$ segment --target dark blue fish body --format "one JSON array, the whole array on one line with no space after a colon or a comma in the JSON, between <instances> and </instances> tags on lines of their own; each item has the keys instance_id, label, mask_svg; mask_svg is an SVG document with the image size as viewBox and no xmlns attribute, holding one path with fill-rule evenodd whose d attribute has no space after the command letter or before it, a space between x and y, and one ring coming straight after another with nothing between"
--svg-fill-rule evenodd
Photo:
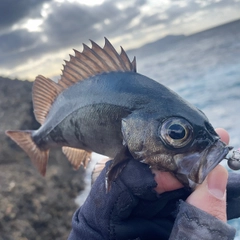
<instances>
[{"instance_id":1,"label":"dark blue fish body","mask_svg":"<svg viewBox=\"0 0 240 240\"><path fill-rule=\"evenodd\" d=\"M58 84L52 82L41 76L37 77L33 92L33 99L36 118L42 125L39 129L31 132L8 131L7 134L21 146L28 154L41 173L45 175L48 150L52 147L63 146L63 151L74 166L78 168L82 162L85 166L90 153L95 152L114 158L113 164L108 174L110 181L114 180L121 170L125 163L130 157L148 164L154 168L172 172L183 183L190 186L203 181L206 176L228 153L229 148L222 143L204 114L165 86L147 77L135 72L134 62L130 63L123 52L119 56L107 41L106 47L102 49L93 43L93 49L87 48L82 54L78 53L66 64L62 78ZM97 54L97 59L89 61L90 65L94 65L96 72L84 74L89 69L85 69L82 59ZM45 107L44 102L48 95L50 96ZM105 55L107 55L107 61L102 62ZM109 61L110 65L104 65ZM73 81L68 82L68 78Z\"/></svg>"}]
</instances>

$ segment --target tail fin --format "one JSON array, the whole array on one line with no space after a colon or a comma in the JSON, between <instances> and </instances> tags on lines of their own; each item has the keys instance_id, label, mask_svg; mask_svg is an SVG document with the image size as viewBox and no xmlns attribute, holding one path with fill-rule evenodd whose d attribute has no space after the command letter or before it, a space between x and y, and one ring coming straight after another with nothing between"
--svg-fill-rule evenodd
<instances>
[{"instance_id":1,"label":"tail fin","mask_svg":"<svg viewBox=\"0 0 240 240\"><path fill-rule=\"evenodd\" d=\"M35 167L37 168L41 175L45 176L47 163L48 162L49 150L45 151L43 151L40 149L38 147L34 142L32 139L32 131L13 131L9 130L5 132L13 141L14 141L27 153Z\"/></svg>"}]
</instances>

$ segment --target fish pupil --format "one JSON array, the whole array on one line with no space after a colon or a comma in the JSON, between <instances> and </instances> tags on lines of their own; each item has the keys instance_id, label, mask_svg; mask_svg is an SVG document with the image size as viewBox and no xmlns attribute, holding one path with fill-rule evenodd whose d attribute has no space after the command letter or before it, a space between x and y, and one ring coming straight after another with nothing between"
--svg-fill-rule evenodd
<instances>
[{"instance_id":1,"label":"fish pupil","mask_svg":"<svg viewBox=\"0 0 240 240\"><path fill-rule=\"evenodd\" d=\"M168 132L167 130L169 136L173 139L182 139L184 138L186 133L185 134L185 129L183 128L184 127L178 124L173 124L168 128Z\"/></svg>"},{"instance_id":2,"label":"fish pupil","mask_svg":"<svg viewBox=\"0 0 240 240\"><path fill-rule=\"evenodd\" d=\"M182 118L178 117L173 117L166 119L162 124L160 128L160 136L163 141L169 146L175 148L182 148L184 147L193 140L193 128L191 124L186 120Z\"/></svg>"}]
</instances>

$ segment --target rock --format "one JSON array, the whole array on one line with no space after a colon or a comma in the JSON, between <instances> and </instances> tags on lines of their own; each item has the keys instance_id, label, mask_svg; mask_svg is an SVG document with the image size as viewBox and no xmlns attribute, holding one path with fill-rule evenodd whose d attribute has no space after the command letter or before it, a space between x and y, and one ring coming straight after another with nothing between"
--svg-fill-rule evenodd
<instances>
[{"instance_id":1,"label":"rock","mask_svg":"<svg viewBox=\"0 0 240 240\"><path fill-rule=\"evenodd\" d=\"M19 240L66 239L71 229L71 219L74 212L78 207L75 203L75 198L84 187L84 175L85 171L81 168L77 171L73 170L70 164L60 150L51 151L47 171L46 177L42 177L33 166L29 158L22 149L4 134L5 130L32 129L37 129L39 125L34 118L31 97L32 82L13 80L0 77L0 175L0 240Z\"/></svg>"},{"instance_id":2,"label":"rock","mask_svg":"<svg viewBox=\"0 0 240 240\"><path fill-rule=\"evenodd\" d=\"M32 82L6 79L0 77L0 141L1 145L0 154L0 163L16 162L15 153L18 153L18 159L26 156L20 148L16 147L16 144L12 141L4 134L5 130L10 129L22 129L33 128L35 129L39 127L39 125L34 118L31 97ZM13 148L15 154L12 154Z\"/></svg>"}]
</instances>

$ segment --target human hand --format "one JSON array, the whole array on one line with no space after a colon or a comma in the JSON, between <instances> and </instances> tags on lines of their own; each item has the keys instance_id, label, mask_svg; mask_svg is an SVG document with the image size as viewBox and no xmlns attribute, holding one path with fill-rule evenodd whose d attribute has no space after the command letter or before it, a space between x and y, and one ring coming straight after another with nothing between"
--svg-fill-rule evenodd
<instances>
[{"instance_id":1,"label":"human hand","mask_svg":"<svg viewBox=\"0 0 240 240\"><path fill-rule=\"evenodd\" d=\"M180 199L186 200L190 193L183 186L180 182L169 173L152 170L155 175L155 179L148 166L135 160L130 160L117 179L112 184L110 192L106 194L105 189L105 176L110 165L109 161L99 176L93 186L88 198L82 206L75 214L73 218L73 229L68 240L83 239L136 239L138 236L141 239L169 239L175 219L174 212ZM198 206L199 201L195 197L207 192L206 188L198 187L192 194L194 196L190 198L191 204L201 208L201 204ZM219 132L223 141L228 142L224 138L229 135L223 134ZM211 215L216 214L210 209L206 209ZM191 210L185 203L185 210ZM174 240L178 233L172 235ZM223 227L225 233L229 230ZM176 224L181 228L182 224ZM157 196L156 192L161 194ZM225 199L219 203L225 202ZM203 194L202 196L207 197Z\"/></svg>"},{"instance_id":2,"label":"human hand","mask_svg":"<svg viewBox=\"0 0 240 240\"><path fill-rule=\"evenodd\" d=\"M239 184L240 181L239 174L230 174L230 180L227 185L228 177L228 171L222 166L218 164L208 175L204 182L196 187L196 188L186 200L186 202L180 201L178 212L169 240L188 239L190 238L195 240L202 239L234 239L235 233L235 229L229 225L225 223L227 221L227 217L239 217L239 204L240 200L239 195L239 189L237 192L235 186ZM221 140L227 144L229 143L229 134L223 129L215 129L221 138ZM232 193L228 195L228 208L226 201L226 188Z\"/></svg>"},{"instance_id":3,"label":"human hand","mask_svg":"<svg viewBox=\"0 0 240 240\"><path fill-rule=\"evenodd\" d=\"M88 197L82 206L76 212L72 220L72 231L68 240L89 239L118 239L118 240L139 238L142 240L149 240L160 239L164 240L169 238L175 218L172 212L176 210L178 199L185 199L189 195L189 191L183 188L177 190L164 193L159 197L157 193L153 190L157 185L153 175L149 166L131 158L116 180L112 183L110 192L106 193L105 181L106 173L112 161L107 162L105 167L100 174L93 185Z\"/></svg>"},{"instance_id":4,"label":"human hand","mask_svg":"<svg viewBox=\"0 0 240 240\"><path fill-rule=\"evenodd\" d=\"M186 201L191 204L200 209L225 222L227 221L226 204L226 189L228 177L228 172L223 166L219 165L211 171L203 183L197 187L195 191L188 197ZM220 128L215 130L221 138L221 140L227 144L229 144L229 134L223 129Z\"/></svg>"}]
</instances>

